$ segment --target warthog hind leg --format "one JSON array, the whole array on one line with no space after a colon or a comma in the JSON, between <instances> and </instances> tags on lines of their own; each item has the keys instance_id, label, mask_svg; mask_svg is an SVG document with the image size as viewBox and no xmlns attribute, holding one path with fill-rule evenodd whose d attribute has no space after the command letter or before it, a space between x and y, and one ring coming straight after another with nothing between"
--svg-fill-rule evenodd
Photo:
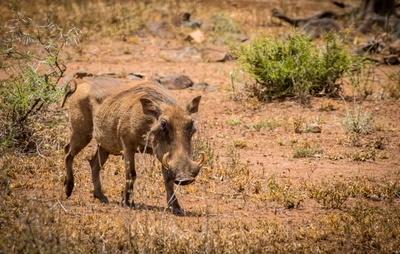
<instances>
[{"instance_id":1,"label":"warthog hind leg","mask_svg":"<svg viewBox=\"0 0 400 254\"><path fill-rule=\"evenodd\" d=\"M64 147L65 155L65 162L66 168L65 166L66 175L64 180L65 192L67 197L71 196L74 187L73 164L74 157L91 141L92 137L91 135L77 135L73 134L71 137L71 141Z\"/></svg>"},{"instance_id":2,"label":"warthog hind leg","mask_svg":"<svg viewBox=\"0 0 400 254\"><path fill-rule=\"evenodd\" d=\"M92 181L94 186L94 190L93 194L95 198L98 198L101 202L105 203L109 203L108 199L104 194L101 187L100 176L100 171L102 167L108 158L109 153L106 151L100 146L99 145L97 151L94 156L90 161L90 163L92 171Z\"/></svg>"}]
</instances>

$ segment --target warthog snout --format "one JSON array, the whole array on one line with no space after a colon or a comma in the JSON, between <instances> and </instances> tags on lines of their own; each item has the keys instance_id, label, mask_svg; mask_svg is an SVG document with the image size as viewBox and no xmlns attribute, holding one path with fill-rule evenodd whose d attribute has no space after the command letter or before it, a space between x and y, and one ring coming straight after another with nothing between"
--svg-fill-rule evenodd
<instances>
[{"instance_id":1,"label":"warthog snout","mask_svg":"<svg viewBox=\"0 0 400 254\"><path fill-rule=\"evenodd\" d=\"M195 181L195 179L193 178L187 178L183 179L175 179L174 182L176 185L188 185Z\"/></svg>"},{"instance_id":2,"label":"warthog snout","mask_svg":"<svg viewBox=\"0 0 400 254\"><path fill-rule=\"evenodd\" d=\"M162 159L162 165L169 173L173 180L176 185L186 185L190 184L195 181L195 178L198 174L205 161L205 154L203 153L199 154L201 155L199 162L190 161L185 165L190 165L187 167L181 167L181 168L172 166L168 163L168 159L169 153L165 153Z\"/></svg>"}]
</instances>

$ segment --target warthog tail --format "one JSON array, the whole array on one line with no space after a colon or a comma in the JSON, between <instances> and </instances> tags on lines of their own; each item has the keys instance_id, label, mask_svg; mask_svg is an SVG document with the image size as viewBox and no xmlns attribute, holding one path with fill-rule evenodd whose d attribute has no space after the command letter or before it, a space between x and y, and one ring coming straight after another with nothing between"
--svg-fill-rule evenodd
<instances>
[{"instance_id":1,"label":"warthog tail","mask_svg":"<svg viewBox=\"0 0 400 254\"><path fill-rule=\"evenodd\" d=\"M66 86L66 90L67 90L64 95L63 98L61 106L61 108L63 108L66 102L69 97L70 96L76 91L77 87L77 83L75 79L72 79ZM74 84L73 87L71 86L71 82L75 83Z\"/></svg>"}]
</instances>

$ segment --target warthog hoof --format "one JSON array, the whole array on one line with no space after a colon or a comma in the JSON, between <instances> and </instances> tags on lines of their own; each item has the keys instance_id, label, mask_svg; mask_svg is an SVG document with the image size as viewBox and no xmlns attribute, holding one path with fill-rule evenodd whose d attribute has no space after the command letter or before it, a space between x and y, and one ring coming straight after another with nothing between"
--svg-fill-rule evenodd
<instances>
[{"instance_id":1,"label":"warthog hoof","mask_svg":"<svg viewBox=\"0 0 400 254\"><path fill-rule=\"evenodd\" d=\"M180 216L183 216L185 214L183 209L179 207L172 207L172 214Z\"/></svg>"},{"instance_id":2,"label":"warthog hoof","mask_svg":"<svg viewBox=\"0 0 400 254\"><path fill-rule=\"evenodd\" d=\"M73 181L68 181L66 177L64 180L65 192L67 197L70 197L72 193L72 191L74 187L74 181L72 180Z\"/></svg>"},{"instance_id":3,"label":"warthog hoof","mask_svg":"<svg viewBox=\"0 0 400 254\"><path fill-rule=\"evenodd\" d=\"M122 206L124 206L131 209L135 209L135 205L132 201L132 203L126 202L122 204L124 205Z\"/></svg>"},{"instance_id":4,"label":"warthog hoof","mask_svg":"<svg viewBox=\"0 0 400 254\"><path fill-rule=\"evenodd\" d=\"M102 203L107 204L109 204L109 200L108 199L104 194L102 195L98 195L94 194L94 198L95 198L99 199Z\"/></svg>"},{"instance_id":5,"label":"warthog hoof","mask_svg":"<svg viewBox=\"0 0 400 254\"><path fill-rule=\"evenodd\" d=\"M135 209L135 205L133 201L125 200L124 196L121 201L121 206L124 207L132 209Z\"/></svg>"}]
</instances>

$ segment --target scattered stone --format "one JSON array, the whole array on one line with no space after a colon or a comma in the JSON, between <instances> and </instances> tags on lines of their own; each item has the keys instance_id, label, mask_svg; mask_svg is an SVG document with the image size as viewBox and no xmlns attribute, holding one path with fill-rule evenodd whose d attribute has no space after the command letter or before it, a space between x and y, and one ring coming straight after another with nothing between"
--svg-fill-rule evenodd
<instances>
[{"instance_id":1,"label":"scattered stone","mask_svg":"<svg viewBox=\"0 0 400 254\"><path fill-rule=\"evenodd\" d=\"M400 55L400 39L396 40L389 45L389 50L390 54L393 54Z\"/></svg>"},{"instance_id":2,"label":"scattered stone","mask_svg":"<svg viewBox=\"0 0 400 254\"><path fill-rule=\"evenodd\" d=\"M117 78L122 76L123 75L112 72L103 72L95 74L96 77L106 77Z\"/></svg>"},{"instance_id":3,"label":"scattered stone","mask_svg":"<svg viewBox=\"0 0 400 254\"><path fill-rule=\"evenodd\" d=\"M191 40L192 40L197 43L201 43L205 41L205 37L204 33L200 30L196 30L192 32L191 32L188 37L190 41Z\"/></svg>"},{"instance_id":4,"label":"scattered stone","mask_svg":"<svg viewBox=\"0 0 400 254\"><path fill-rule=\"evenodd\" d=\"M153 45L162 47L168 45L168 42L164 41L160 41L162 40L158 41L155 41L152 43Z\"/></svg>"},{"instance_id":5,"label":"scattered stone","mask_svg":"<svg viewBox=\"0 0 400 254\"><path fill-rule=\"evenodd\" d=\"M157 72L153 72L150 78L150 80L151 80L155 81L160 82L160 79L164 76L159 75Z\"/></svg>"},{"instance_id":6,"label":"scattered stone","mask_svg":"<svg viewBox=\"0 0 400 254\"><path fill-rule=\"evenodd\" d=\"M126 77L126 79L131 80L142 80L144 76L142 75L135 74L133 73L129 73Z\"/></svg>"},{"instance_id":7,"label":"scattered stone","mask_svg":"<svg viewBox=\"0 0 400 254\"><path fill-rule=\"evenodd\" d=\"M183 74L174 74L172 75L171 75L159 78L159 82L165 87L172 90L176 90L185 89L192 86L193 85L193 81L187 76Z\"/></svg>"},{"instance_id":8,"label":"scattered stone","mask_svg":"<svg viewBox=\"0 0 400 254\"><path fill-rule=\"evenodd\" d=\"M151 22L147 24L147 26L151 33L155 36L157 36L161 38L170 38L168 39L174 38L174 35L171 33L167 23L164 21L160 21L158 22Z\"/></svg>"},{"instance_id":9,"label":"scattered stone","mask_svg":"<svg viewBox=\"0 0 400 254\"><path fill-rule=\"evenodd\" d=\"M396 40L400 39L400 23L398 23L395 28L392 35L392 41L396 41Z\"/></svg>"},{"instance_id":10,"label":"scattered stone","mask_svg":"<svg viewBox=\"0 0 400 254\"><path fill-rule=\"evenodd\" d=\"M239 34L238 39L240 42L244 42L250 40L250 38L248 36L244 35L240 35Z\"/></svg>"},{"instance_id":11,"label":"scattered stone","mask_svg":"<svg viewBox=\"0 0 400 254\"><path fill-rule=\"evenodd\" d=\"M400 63L398 57L398 55L392 54L391 55L385 56L383 57L383 61L385 64L392 65L396 65Z\"/></svg>"},{"instance_id":12,"label":"scattered stone","mask_svg":"<svg viewBox=\"0 0 400 254\"><path fill-rule=\"evenodd\" d=\"M213 45L210 45L201 51L202 55L203 61L208 62L223 62L231 60L233 60L233 56L230 54L222 47L217 46Z\"/></svg>"},{"instance_id":13,"label":"scattered stone","mask_svg":"<svg viewBox=\"0 0 400 254\"><path fill-rule=\"evenodd\" d=\"M85 77L90 77L94 76L93 74L88 72L84 70L79 70L81 71L77 71L73 76L75 78L81 79Z\"/></svg>"},{"instance_id":14,"label":"scattered stone","mask_svg":"<svg viewBox=\"0 0 400 254\"><path fill-rule=\"evenodd\" d=\"M213 29L213 27L212 26L208 24L202 23L200 27L201 30L204 31L212 31Z\"/></svg>"},{"instance_id":15,"label":"scattered stone","mask_svg":"<svg viewBox=\"0 0 400 254\"><path fill-rule=\"evenodd\" d=\"M219 90L218 89L218 88L214 86L210 86L208 83L204 82L199 82L195 84L189 89L194 90L199 90L207 92L211 92Z\"/></svg>"},{"instance_id":16,"label":"scattered stone","mask_svg":"<svg viewBox=\"0 0 400 254\"><path fill-rule=\"evenodd\" d=\"M185 47L187 48L179 49L169 49L161 50L158 54L160 58L164 59L165 61L172 62L179 61L183 59L189 59L193 62L198 62L202 60L201 55L198 50L192 47Z\"/></svg>"},{"instance_id":17,"label":"scattered stone","mask_svg":"<svg viewBox=\"0 0 400 254\"><path fill-rule=\"evenodd\" d=\"M182 26L180 25L188 27L197 28L201 27L202 23L201 21L197 20L192 21L190 20L191 14L187 12L182 12L177 15L173 17L172 23L177 27Z\"/></svg>"},{"instance_id":18,"label":"scattered stone","mask_svg":"<svg viewBox=\"0 0 400 254\"><path fill-rule=\"evenodd\" d=\"M307 127L306 131L308 132L315 133L321 133L322 129L320 125L313 123L314 124L309 124Z\"/></svg>"},{"instance_id":19,"label":"scattered stone","mask_svg":"<svg viewBox=\"0 0 400 254\"><path fill-rule=\"evenodd\" d=\"M372 53L380 53L386 48L386 44L380 40L372 39L373 40L370 40L363 46L359 49L363 52Z\"/></svg>"}]
</instances>

